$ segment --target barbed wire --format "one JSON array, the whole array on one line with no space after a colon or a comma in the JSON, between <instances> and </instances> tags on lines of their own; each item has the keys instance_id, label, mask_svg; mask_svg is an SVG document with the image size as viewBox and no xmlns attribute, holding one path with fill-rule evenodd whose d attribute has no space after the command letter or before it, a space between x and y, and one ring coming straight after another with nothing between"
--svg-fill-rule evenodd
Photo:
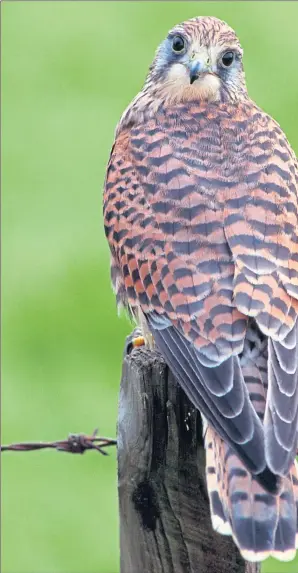
<instances>
[{"instance_id":1,"label":"barbed wire","mask_svg":"<svg viewBox=\"0 0 298 573\"><path fill-rule=\"evenodd\" d=\"M87 450L95 450L104 455L108 455L104 448L117 445L117 440L111 438L101 437L97 436L99 430L95 429L91 436L83 433L76 434L70 433L67 439L50 442L28 442L16 443L8 445L1 445L1 453L6 451L23 452L38 450L49 448L73 454L82 454Z\"/></svg>"}]
</instances>

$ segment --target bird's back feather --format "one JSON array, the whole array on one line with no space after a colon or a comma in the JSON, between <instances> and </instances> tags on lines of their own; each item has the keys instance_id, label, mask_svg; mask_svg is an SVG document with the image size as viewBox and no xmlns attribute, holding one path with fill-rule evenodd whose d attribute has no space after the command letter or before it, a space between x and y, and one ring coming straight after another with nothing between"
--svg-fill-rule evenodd
<instances>
[{"instance_id":1,"label":"bird's back feather","mask_svg":"<svg viewBox=\"0 0 298 573\"><path fill-rule=\"evenodd\" d=\"M236 458L247 473L246 486L264 498L250 498L251 509L270 507L270 532L275 518L278 524L270 551L282 551L282 538L287 524L291 550L295 548L293 537L297 519L294 515L295 479L293 466L297 444L298 393L297 350L298 274L297 161L280 127L248 99L238 104L190 102L158 107L154 116L139 115L139 120L118 130L107 172L104 201L105 230L111 249L116 293L135 315L143 314L165 359L194 404L203 413L223 444L232 466ZM263 363L258 380L245 372L248 358L247 348L257 353L265 340L267 356L262 354ZM237 519L229 522L236 539L241 537ZM226 509L219 487L217 505ZM237 507L248 508L247 500L239 498ZM268 395L260 393L260 384L268 385ZM252 323L255 340L249 340ZM262 550L254 547L255 554ZM230 499L228 507L234 507Z\"/></svg>"}]
</instances>

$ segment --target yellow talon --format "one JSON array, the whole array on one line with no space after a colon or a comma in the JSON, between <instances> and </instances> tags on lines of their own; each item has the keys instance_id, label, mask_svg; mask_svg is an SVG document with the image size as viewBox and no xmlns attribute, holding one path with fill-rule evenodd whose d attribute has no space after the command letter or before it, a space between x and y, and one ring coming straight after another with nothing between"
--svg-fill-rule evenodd
<instances>
[{"instance_id":1,"label":"yellow talon","mask_svg":"<svg viewBox=\"0 0 298 573\"><path fill-rule=\"evenodd\" d=\"M138 336L132 340L132 344L134 348L136 347L140 347L144 345L145 345L145 340L143 336Z\"/></svg>"}]
</instances>

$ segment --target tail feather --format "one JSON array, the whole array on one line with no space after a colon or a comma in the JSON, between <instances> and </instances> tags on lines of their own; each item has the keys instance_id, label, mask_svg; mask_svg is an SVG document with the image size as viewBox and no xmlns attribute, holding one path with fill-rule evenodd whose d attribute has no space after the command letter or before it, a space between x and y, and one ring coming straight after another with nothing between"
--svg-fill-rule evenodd
<instances>
[{"instance_id":1,"label":"tail feather","mask_svg":"<svg viewBox=\"0 0 298 573\"><path fill-rule=\"evenodd\" d=\"M298 544L297 516L298 512L298 482L296 461L292 466L290 474L282 479L279 493L274 495L265 490L256 478L245 467L231 448L225 444L214 430L209 427L206 434L206 446L207 462L206 466L207 482L213 528L220 533L232 535L244 558L249 561L262 561L271 555L281 561L289 561L294 558Z\"/></svg>"},{"instance_id":2,"label":"tail feather","mask_svg":"<svg viewBox=\"0 0 298 573\"><path fill-rule=\"evenodd\" d=\"M208 430L206 438L207 439L206 454L206 464L207 482L209 498L211 510L211 519L214 530L223 535L232 535L232 532L229 521L228 516L225 512L225 507L221 501L218 489L218 479L216 471L214 444L213 438ZM209 433L209 439L208 439L208 431Z\"/></svg>"},{"instance_id":3,"label":"tail feather","mask_svg":"<svg viewBox=\"0 0 298 573\"><path fill-rule=\"evenodd\" d=\"M296 537L295 548L298 549L298 466L296 461L295 460L296 473L292 472L291 477L292 485L294 496L295 502L296 516L297 524L296 533Z\"/></svg>"}]
</instances>

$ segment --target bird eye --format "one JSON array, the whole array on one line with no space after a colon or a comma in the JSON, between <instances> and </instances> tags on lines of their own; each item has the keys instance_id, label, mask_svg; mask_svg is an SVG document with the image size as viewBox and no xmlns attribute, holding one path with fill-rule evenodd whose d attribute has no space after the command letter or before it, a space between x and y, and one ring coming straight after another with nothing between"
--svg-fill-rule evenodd
<instances>
[{"instance_id":1,"label":"bird eye","mask_svg":"<svg viewBox=\"0 0 298 573\"><path fill-rule=\"evenodd\" d=\"M185 48L185 42L184 40L181 36L175 35L172 42L172 48L175 53L181 53Z\"/></svg>"},{"instance_id":2,"label":"bird eye","mask_svg":"<svg viewBox=\"0 0 298 573\"><path fill-rule=\"evenodd\" d=\"M229 51L225 53L224 53L221 59L222 59L222 63L224 66L225 67L230 67L234 60L234 52L230 51Z\"/></svg>"}]
</instances>

